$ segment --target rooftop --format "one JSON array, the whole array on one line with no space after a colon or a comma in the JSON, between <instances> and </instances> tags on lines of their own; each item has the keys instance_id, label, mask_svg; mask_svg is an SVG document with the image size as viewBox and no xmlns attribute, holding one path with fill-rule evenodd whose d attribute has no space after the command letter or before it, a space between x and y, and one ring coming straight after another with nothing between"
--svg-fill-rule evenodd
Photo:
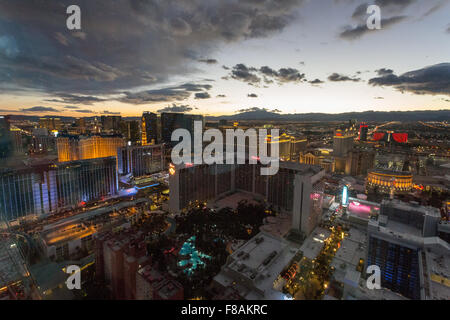
<instances>
[{"instance_id":1,"label":"rooftop","mask_svg":"<svg viewBox=\"0 0 450 320\"><path fill-rule=\"evenodd\" d=\"M303 243L300 249L303 253L304 256L311 260L315 259L320 252L324 245L324 242L331 234L329 230L323 228L317 227L308 237Z\"/></svg>"}]
</instances>

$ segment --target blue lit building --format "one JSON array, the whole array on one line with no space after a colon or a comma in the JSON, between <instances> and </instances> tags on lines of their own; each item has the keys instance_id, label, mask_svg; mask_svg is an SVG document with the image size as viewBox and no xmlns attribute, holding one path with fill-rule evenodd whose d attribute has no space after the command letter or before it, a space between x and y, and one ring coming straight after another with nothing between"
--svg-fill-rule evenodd
<instances>
[{"instance_id":1,"label":"blue lit building","mask_svg":"<svg viewBox=\"0 0 450 320\"><path fill-rule=\"evenodd\" d=\"M435 269L429 265L433 263L431 256L435 251L450 253L448 243L438 237L437 227L440 220L440 212L437 208L419 206L418 204L402 202L397 200L384 200L381 206L380 215L370 220L368 225L366 267L373 265L379 266L381 273L381 287L400 294L407 298L416 300L425 299L435 294L431 289L430 273Z\"/></svg>"},{"instance_id":2,"label":"blue lit building","mask_svg":"<svg viewBox=\"0 0 450 320\"><path fill-rule=\"evenodd\" d=\"M0 214L3 219L10 221L33 215L37 216L56 212L65 208L73 208L88 202L107 198L117 194L118 183L115 157L102 158L67 162L54 164L50 163L43 165L4 169L0 170Z\"/></svg>"}]
</instances>

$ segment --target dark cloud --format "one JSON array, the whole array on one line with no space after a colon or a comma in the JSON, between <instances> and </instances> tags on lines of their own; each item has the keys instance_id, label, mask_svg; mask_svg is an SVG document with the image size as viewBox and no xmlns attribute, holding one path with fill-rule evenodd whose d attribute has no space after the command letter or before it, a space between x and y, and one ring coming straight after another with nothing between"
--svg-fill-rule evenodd
<instances>
[{"instance_id":1,"label":"dark cloud","mask_svg":"<svg viewBox=\"0 0 450 320\"><path fill-rule=\"evenodd\" d=\"M92 111L93 110L83 109L77 109L75 110L74 111L74 112L83 113L96 113Z\"/></svg>"},{"instance_id":2,"label":"dark cloud","mask_svg":"<svg viewBox=\"0 0 450 320\"><path fill-rule=\"evenodd\" d=\"M362 80L359 78L352 78L348 76L339 74L337 73L332 73L328 78L329 81L336 82L340 82L349 81L358 82Z\"/></svg>"},{"instance_id":3,"label":"dark cloud","mask_svg":"<svg viewBox=\"0 0 450 320\"><path fill-rule=\"evenodd\" d=\"M383 19L381 19L382 30L372 30L368 28L365 22L360 24L355 27L346 27L344 31L339 34L340 38L348 40L354 40L363 36L371 32L378 32L388 28L406 19L406 16L394 16L394 17Z\"/></svg>"},{"instance_id":4,"label":"dark cloud","mask_svg":"<svg viewBox=\"0 0 450 320\"><path fill-rule=\"evenodd\" d=\"M37 106L33 106L35 107L25 108L20 109L20 111L25 112L60 112L60 111L52 107Z\"/></svg>"},{"instance_id":5,"label":"dark cloud","mask_svg":"<svg viewBox=\"0 0 450 320\"><path fill-rule=\"evenodd\" d=\"M196 57L208 55L216 50L220 44L252 38L265 37L281 31L297 17L297 9L305 0L225 1L213 1L187 0L183 1L131 0L114 1L108 0L81 0L75 1L82 9L82 31L72 32L66 29L66 8L75 2L70 0L49 1L37 0L20 1L10 0L0 0L0 74L9 76L0 78L0 87L16 85L23 89L86 95L106 95L133 91L136 87L152 86L166 82L173 75L187 75L197 69L191 63Z\"/></svg>"},{"instance_id":6,"label":"dark cloud","mask_svg":"<svg viewBox=\"0 0 450 320\"><path fill-rule=\"evenodd\" d=\"M316 78L316 79L308 82L311 84L316 85L324 83L325 82L321 80Z\"/></svg>"},{"instance_id":7,"label":"dark cloud","mask_svg":"<svg viewBox=\"0 0 450 320\"><path fill-rule=\"evenodd\" d=\"M219 94L215 97L220 98L224 98L227 96L224 94Z\"/></svg>"},{"instance_id":8,"label":"dark cloud","mask_svg":"<svg viewBox=\"0 0 450 320\"><path fill-rule=\"evenodd\" d=\"M259 96L257 94L251 93L246 96L252 98L256 98Z\"/></svg>"},{"instance_id":9,"label":"dark cloud","mask_svg":"<svg viewBox=\"0 0 450 320\"><path fill-rule=\"evenodd\" d=\"M181 105L173 104L161 109L157 110L158 113L167 112L174 112L181 113L188 112L193 110L193 108L188 105Z\"/></svg>"},{"instance_id":10,"label":"dark cloud","mask_svg":"<svg viewBox=\"0 0 450 320\"><path fill-rule=\"evenodd\" d=\"M305 79L305 74L301 73L297 69L293 68L280 68L278 71L267 66L263 66L258 69L253 67L248 67L243 64L236 64L233 68L230 74L231 78L245 82L250 85L258 86L263 81L267 84L271 83L276 82L281 85L281 84L293 82L299 82Z\"/></svg>"},{"instance_id":11,"label":"dark cloud","mask_svg":"<svg viewBox=\"0 0 450 320\"><path fill-rule=\"evenodd\" d=\"M208 64L216 64L219 62L215 59L200 59L197 61L202 62Z\"/></svg>"},{"instance_id":12,"label":"dark cloud","mask_svg":"<svg viewBox=\"0 0 450 320\"><path fill-rule=\"evenodd\" d=\"M79 107L77 106L64 106L65 109L79 109Z\"/></svg>"},{"instance_id":13,"label":"dark cloud","mask_svg":"<svg viewBox=\"0 0 450 320\"><path fill-rule=\"evenodd\" d=\"M92 105L93 103L105 101L107 100L98 97L92 96L78 95L62 93L55 93L55 96L59 99L47 99L44 101L52 102L77 104Z\"/></svg>"},{"instance_id":14,"label":"dark cloud","mask_svg":"<svg viewBox=\"0 0 450 320\"><path fill-rule=\"evenodd\" d=\"M189 98L193 92L198 92L194 95L197 96L200 92L200 96L207 94L209 98L209 94L206 92L201 92L205 90L209 90L213 87L208 84L185 83L181 85L166 88L149 90L134 92L124 92L122 97L117 100L125 103L138 104L142 104L158 102L165 102L180 101L185 100Z\"/></svg>"},{"instance_id":15,"label":"dark cloud","mask_svg":"<svg viewBox=\"0 0 450 320\"><path fill-rule=\"evenodd\" d=\"M394 74L389 74L379 77L370 79L368 84L375 86L390 86L402 92L411 92L417 94L441 94L450 95L450 63L443 63L426 67L421 69L408 72L398 76Z\"/></svg>"},{"instance_id":16,"label":"dark cloud","mask_svg":"<svg viewBox=\"0 0 450 320\"><path fill-rule=\"evenodd\" d=\"M242 81L252 85L258 84L261 80L262 79L255 74L256 71L258 71L254 68L250 67L250 68L243 64L238 64L233 67L233 68L231 72L231 77L234 79Z\"/></svg>"},{"instance_id":17,"label":"dark cloud","mask_svg":"<svg viewBox=\"0 0 450 320\"><path fill-rule=\"evenodd\" d=\"M195 99L207 99L211 97L209 93L207 92L197 92L199 93L195 93Z\"/></svg>"},{"instance_id":18,"label":"dark cloud","mask_svg":"<svg viewBox=\"0 0 450 320\"><path fill-rule=\"evenodd\" d=\"M119 115L122 113L120 112L114 112L106 110L105 109L102 113L101 111L102 114L107 115Z\"/></svg>"},{"instance_id":19,"label":"dark cloud","mask_svg":"<svg viewBox=\"0 0 450 320\"><path fill-rule=\"evenodd\" d=\"M376 73L380 76L388 75L393 73L393 70L391 69L382 68L377 70L376 69Z\"/></svg>"},{"instance_id":20,"label":"dark cloud","mask_svg":"<svg viewBox=\"0 0 450 320\"><path fill-rule=\"evenodd\" d=\"M291 68L280 68L278 72L278 77L276 77L277 80L282 83L293 82L298 82L304 79L305 75L300 73L297 69Z\"/></svg>"}]
</instances>

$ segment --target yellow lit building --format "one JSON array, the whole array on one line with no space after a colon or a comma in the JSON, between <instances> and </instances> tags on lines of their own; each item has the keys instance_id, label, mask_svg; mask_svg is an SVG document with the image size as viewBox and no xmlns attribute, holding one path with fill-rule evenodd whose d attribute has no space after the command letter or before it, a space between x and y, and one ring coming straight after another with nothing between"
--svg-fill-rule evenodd
<instances>
[{"instance_id":1,"label":"yellow lit building","mask_svg":"<svg viewBox=\"0 0 450 320\"><path fill-rule=\"evenodd\" d=\"M392 193L407 193L411 191L413 186L413 178L411 172L399 172L387 170L374 170L369 172L366 179L366 191L368 192L375 191L381 193L387 194Z\"/></svg>"},{"instance_id":2,"label":"yellow lit building","mask_svg":"<svg viewBox=\"0 0 450 320\"><path fill-rule=\"evenodd\" d=\"M58 157L58 161L61 162L79 160L108 157L113 156L117 157L117 150L125 145L123 138L119 136L96 136L82 137L60 137L57 139Z\"/></svg>"}]
</instances>

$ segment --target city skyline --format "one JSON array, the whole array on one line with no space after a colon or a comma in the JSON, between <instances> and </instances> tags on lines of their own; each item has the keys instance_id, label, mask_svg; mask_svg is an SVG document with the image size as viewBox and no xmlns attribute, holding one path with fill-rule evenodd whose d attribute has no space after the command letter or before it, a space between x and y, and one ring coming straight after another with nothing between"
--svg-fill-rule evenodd
<instances>
[{"instance_id":1,"label":"city skyline","mask_svg":"<svg viewBox=\"0 0 450 320\"><path fill-rule=\"evenodd\" d=\"M367 4L363 1L342 0L306 1L228 1L204 3L192 0L180 5L170 1L164 3L133 1L121 1L106 7L102 2L77 1L82 13L80 32L66 29L68 2L41 4L37 1L24 3L2 0L0 4L0 78L1 114L80 116L115 114L123 116L140 116L143 111L160 112L184 112L215 116L232 114L252 108L265 109L279 113L303 113L314 112L335 113L372 110L379 111L442 110L450 107L450 63L446 54L450 49L450 26L448 18L449 1L375 1L381 8L382 30L370 30L366 28Z\"/></svg>"}]
</instances>

